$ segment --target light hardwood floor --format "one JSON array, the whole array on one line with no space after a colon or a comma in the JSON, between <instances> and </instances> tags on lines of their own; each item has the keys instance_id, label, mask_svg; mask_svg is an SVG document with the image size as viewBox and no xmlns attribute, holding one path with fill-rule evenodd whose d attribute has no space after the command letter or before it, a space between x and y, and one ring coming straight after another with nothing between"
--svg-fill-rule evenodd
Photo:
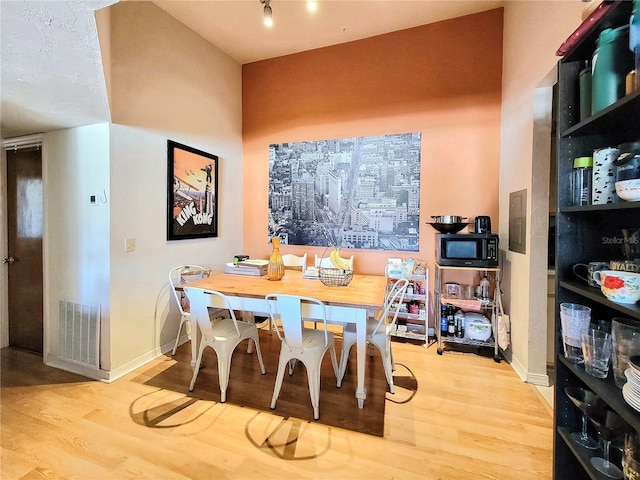
<instances>
[{"instance_id":1,"label":"light hardwood floor","mask_svg":"<svg viewBox=\"0 0 640 480\"><path fill-rule=\"evenodd\" d=\"M397 382L396 395L387 394L384 438L329 427L322 424L278 417L269 412L200 400L132 380L141 374L137 371L109 385L43 366L39 356L13 349L2 349L0 479L12 479L281 479L285 478L400 479L499 479L538 480L551 478L552 442L551 411L535 388L522 382L506 362L495 363L492 358L452 352L437 356L435 344L427 349L412 343L394 343ZM152 363L169 366L181 359L163 355ZM416 383L403 381L414 375L418 388L402 388Z\"/></svg>"}]
</instances>

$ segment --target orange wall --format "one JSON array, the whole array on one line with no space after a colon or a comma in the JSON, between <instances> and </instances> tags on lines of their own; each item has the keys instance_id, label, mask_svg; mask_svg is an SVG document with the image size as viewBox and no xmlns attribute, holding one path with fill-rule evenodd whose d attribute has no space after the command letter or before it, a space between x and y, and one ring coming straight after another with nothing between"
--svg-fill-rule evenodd
<instances>
[{"instance_id":1,"label":"orange wall","mask_svg":"<svg viewBox=\"0 0 640 480\"><path fill-rule=\"evenodd\" d=\"M433 279L434 229L427 223L432 215L462 215L472 220L477 215L490 215L496 231L498 223L498 183L499 177L503 10L499 9L338 45L243 65L243 252L253 257L267 258L271 250L267 237L268 199L268 148L269 144L409 132L422 132L420 218L420 251L412 253L343 249L343 256L355 254L355 273L383 273L387 258L397 256L427 259ZM282 253L323 254L324 247L283 246Z\"/></svg>"}]
</instances>

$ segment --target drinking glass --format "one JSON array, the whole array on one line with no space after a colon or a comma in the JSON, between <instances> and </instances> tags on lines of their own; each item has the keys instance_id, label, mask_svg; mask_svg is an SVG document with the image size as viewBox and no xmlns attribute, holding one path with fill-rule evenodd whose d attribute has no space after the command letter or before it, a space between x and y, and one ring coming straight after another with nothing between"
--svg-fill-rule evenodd
<instances>
[{"instance_id":1,"label":"drinking glass","mask_svg":"<svg viewBox=\"0 0 640 480\"><path fill-rule=\"evenodd\" d=\"M621 389L626 382L626 378L624 372L628 367L630 357L636 355L640 354L640 321L619 317L612 318L612 342L613 348L612 359L615 384Z\"/></svg>"},{"instance_id":2,"label":"drinking glass","mask_svg":"<svg viewBox=\"0 0 640 480\"><path fill-rule=\"evenodd\" d=\"M613 439L631 430L630 426L618 415L607 407L604 403L596 404L588 405L585 410L588 417L594 425L604 443L604 457L591 457L591 463L598 471L611 478L618 479L623 477L623 473L615 464L610 461L610 446Z\"/></svg>"},{"instance_id":3,"label":"drinking glass","mask_svg":"<svg viewBox=\"0 0 640 480\"><path fill-rule=\"evenodd\" d=\"M461 287L459 284L455 283L446 283L445 288L446 286L446 293L448 298L455 299L459 299L461 296Z\"/></svg>"},{"instance_id":4,"label":"drinking glass","mask_svg":"<svg viewBox=\"0 0 640 480\"><path fill-rule=\"evenodd\" d=\"M582 347L586 372L591 375L598 378L606 378L608 374L612 350L612 339L609 333L596 329L590 328L588 333L582 333Z\"/></svg>"},{"instance_id":5,"label":"drinking glass","mask_svg":"<svg viewBox=\"0 0 640 480\"><path fill-rule=\"evenodd\" d=\"M602 401L596 394L591 391L578 387L569 387L565 387L565 393L574 404L577 407L582 411L582 428L581 432L574 432L570 434L570 438L579 445L589 449L594 449L598 448L598 442L589 436L587 432L587 418L585 410L588 405Z\"/></svg>"},{"instance_id":6,"label":"drinking glass","mask_svg":"<svg viewBox=\"0 0 640 480\"><path fill-rule=\"evenodd\" d=\"M564 355L566 359L574 363L584 363L581 341L582 333L588 332L591 319L591 309L583 305L571 303L560 303L560 311L564 351Z\"/></svg>"}]
</instances>

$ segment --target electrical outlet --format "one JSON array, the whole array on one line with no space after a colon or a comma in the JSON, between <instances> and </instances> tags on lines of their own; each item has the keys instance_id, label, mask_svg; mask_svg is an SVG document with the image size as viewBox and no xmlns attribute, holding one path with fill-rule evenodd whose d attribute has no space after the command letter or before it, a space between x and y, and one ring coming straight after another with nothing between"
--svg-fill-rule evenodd
<instances>
[{"instance_id":1,"label":"electrical outlet","mask_svg":"<svg viewBox=\"0 0 640 480\"><path fill-rule=\"evenodd\" d=\"M129 238L125 239L125 252L133 252L135 249L135 238Z\"/></svg>"}]
</instances>

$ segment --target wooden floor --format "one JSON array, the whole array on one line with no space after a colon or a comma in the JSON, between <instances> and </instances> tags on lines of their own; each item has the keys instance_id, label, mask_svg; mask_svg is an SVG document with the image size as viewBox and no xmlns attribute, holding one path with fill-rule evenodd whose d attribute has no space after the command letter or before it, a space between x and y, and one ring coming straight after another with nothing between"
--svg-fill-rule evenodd
<instances>
[{"instance_id":1,"label":"wooden floor","mask_svg":"<svg viewBox=\"0 0 640 480\"><path fill-rule=\"evenodd\" d=\"M196 400L170 390L155 387L133 380L151 364L109 385L43 366L39 356L10 348L2 349L0 479L281 479L288 478L375 479L501 479L551 479L552 414L534 387L522 382L506 362L495 363L492 358L452 352L437 356L435 344L427 349L411 343L393 343L396 366L396 395L387 394L384 438L310 422L279 417L271 413L205 400ZM178 360L165 355L152 363L168 367Z\"/></svg>"}]
</instances>

